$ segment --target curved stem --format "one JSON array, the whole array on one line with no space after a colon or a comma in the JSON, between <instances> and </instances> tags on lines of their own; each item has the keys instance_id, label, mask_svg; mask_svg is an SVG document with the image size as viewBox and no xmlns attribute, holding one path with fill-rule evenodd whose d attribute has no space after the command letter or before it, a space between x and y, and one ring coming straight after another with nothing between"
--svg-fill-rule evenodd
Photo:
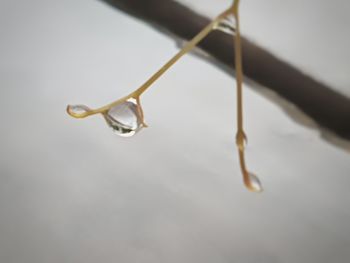
<instances>
[{"instance_id":1,"label":"curved stem","mask_svg":"<svg viewBox=\"0 0 350 263\"><path fill-rule=\"evenodd\" d=\"M100 113L104 113L113 107L133 97L138 103L141 95L157 80L172 66L183 56L189 52L215 28L219 22L227 16L227 15L232 13L231 7L223 12L212 21L191 40L174 56L162 67L155 73L140 87L136 90L129 94L129 95L115 101L106 105L96 109L92 109L84 113L76 114L70 111L68 105L67 111L70 115L76 118L83 118Z\"/></svg>"},{"instance_id":2,"label":"curved stem","mask_svg":"<svg viewBox=\"0 0 350 263\"><path fill-rule=\"evenodd\" d=\"M134 98L139 103L139 97L157 80L172 66L183 56L189 52L215 28L218 23L229 14L233 11L229 8L219 15L202 30L191 40L174 56L162 67L155 73L140 87L136 90L129 94L129 95L115 101L102 107L96 109L92 109L89 111L82 114L72 114L67 108L67 112L72 116L76 118L83 118L100 113L103 113L107 111L111 108L127 100L127 99Z\"/></svg>"}]
</instances>

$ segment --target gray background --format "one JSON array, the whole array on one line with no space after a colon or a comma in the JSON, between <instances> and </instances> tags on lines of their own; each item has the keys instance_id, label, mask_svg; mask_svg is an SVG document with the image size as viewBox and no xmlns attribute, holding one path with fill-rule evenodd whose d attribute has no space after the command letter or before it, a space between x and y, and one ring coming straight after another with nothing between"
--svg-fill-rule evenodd
<instances>
[{"instance_id":1,"label":"gray background","mask_svg":"<svg viewBox=\"0 0 350 263\"><path fill-rule=\"evenodd\" d=\"M149 128L128 139L116 137L99 116L78 121L71 118L64 112L68 103L82 103L95 107L112 101L134 90L178 50L173 40L98 1L41 0L21 1L0 0L0 180L0 263L109 262L137 263L148 262L234 262L247 263L304 262L345 263L350 261L350 164L348 144L340 141L341 148L322 139L318 130L298 124L275 103L255 91L249 85L245 86L245 122L249 140L247 155L249 168L259 174L265 188L264 194L251 194L242 185L234 142L235 126L235 79L194 56L187 56L155 84L142 100ZM349 14L349 1L318 1L314 0L284 1L245 0L241 4L242 30L246 36L311 74L350 96ZM200 12L212 17L227 7L230 1L222 0L182 1Z\"/></svg>"}]
</instances>

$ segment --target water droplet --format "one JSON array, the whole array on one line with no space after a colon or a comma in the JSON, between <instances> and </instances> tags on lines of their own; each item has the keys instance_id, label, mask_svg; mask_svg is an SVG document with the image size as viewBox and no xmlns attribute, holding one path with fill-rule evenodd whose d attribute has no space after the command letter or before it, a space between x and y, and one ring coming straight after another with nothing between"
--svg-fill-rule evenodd
<instances>
[{"instance_id":1,"label":"water droplet","mask_svg":"<svg viewBox=\"0 0 350 263\"><path fill-rule=\"evenodd\" d=\"M233 15L229 15L223 19L216 25L214 29L217 30L218 30L230 35L234 35L235 33L235 20Z\"/></svg>"},{"instance_id":2,"label":"water droplet","mask_svg":"<svg viewBox=\"0 0 350 263\"><path fill-rule=\"evenodd\" d=\"M88 107L84 105L68 105L67 110L68 114L72 116L77 118L82 117L88 112L92 110Z\"/></svg>"},{"instance_id":3,"label":"water droplet","mask_svg":"<svg viewBox=\"0 0 350 263\"><path fill-rule=\"evenodd\" d=\"M128 100L124 102L115 106L108 110L108 112L104 114L107 123L113 130L117 134L124 137L128 137L132 136L140 130L143 126L143 122L142 117L140 113L140 106L132 100Z\"/></svg>"},{"instance_id":4,"label":"water droplet","mask_svg":"<svg viewBox=\"0 0 350 263\"><path fill-rule=\"evenodd\" d=\"M238 148L242 151L243 151L247 144L247 137L243 130L239 130L236 135L236 144Z\"/></svg>"},{"instance_id":5,"label":"water droplet","mask_svg":"<svg viewBox=\"0 0 350 263\"><path fill-rule=\"evenodd\" d=\"M255 174L248 172L247 175L248 175L247 182L245 182L246 185L248 189L254 192L262 192L263 190L262 184L261 183L259 179Z\"/></svg>"}]
</instances>

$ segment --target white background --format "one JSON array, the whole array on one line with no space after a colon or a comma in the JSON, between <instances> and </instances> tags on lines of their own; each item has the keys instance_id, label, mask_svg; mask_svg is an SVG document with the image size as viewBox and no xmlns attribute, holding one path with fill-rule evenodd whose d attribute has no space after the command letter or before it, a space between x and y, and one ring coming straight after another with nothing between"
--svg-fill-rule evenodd
<instances>
[{"instance_id":1,"label":"white background","mask_svg":"<svg viewBox=\"0 0 350 263\"><path fill-rule=\"evenodd\" d=\"M249 168L260 176L266 191L262 194L250 194L242 185L234 142L235 128L235 92L234 79L211 65L194 56L187 56L165 75L143 97L143 106L149 128L128 139L115 136L99 116L81 120L72 119L64 112L68 103L81 103L96 107L112 101L134 90L178 50L173 40L155 31L147 25L109 7L97 0L53 1L44 0L20 1L0 0L0 191L0 263L110 262L135 263L151 262L286 263L342 263L350 261L350 160L348 151L320 138L319 131L298 124L275 104L245 85L245 121L249 142L247 158ZM350 97L349 15L350 5L346 0L328 1L305 0L293 1L270 1L247 0L241 2L242 32L249 38ZM183 2L211 18L228 6L230 1L199 0Z\"/></svg>"}]
</instances>

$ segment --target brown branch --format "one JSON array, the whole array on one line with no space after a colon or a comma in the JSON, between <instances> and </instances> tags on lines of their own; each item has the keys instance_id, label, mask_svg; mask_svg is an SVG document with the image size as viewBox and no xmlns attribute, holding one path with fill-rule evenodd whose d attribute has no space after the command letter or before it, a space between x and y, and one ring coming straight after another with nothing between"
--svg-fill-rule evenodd
<instances>
[{"instance_id":1,"label":"brown branch","mask_svg":"<svg viewBox=\"0 0 350 263\"><path fill-rule=\"evenodd\" d=\"M277 58L267 51L243 38L243 61L245 76L275 92L298 107L302 111L314 120L319 125L333 132L342 138L350 140L350 99L337 92L324 84L306 75L300 70ZM147 21L151 23L161 30L165 30L183 39L190 39L194 36L205 26L210 22L209 19L197 14L188 8L172 0L101 0L132 15ZM204 40L198 46L212 56L219 62L224 65L234 68L234 53L232 41L232 37L220 32L213 32Z\"/></svg>"}]
</instances>

